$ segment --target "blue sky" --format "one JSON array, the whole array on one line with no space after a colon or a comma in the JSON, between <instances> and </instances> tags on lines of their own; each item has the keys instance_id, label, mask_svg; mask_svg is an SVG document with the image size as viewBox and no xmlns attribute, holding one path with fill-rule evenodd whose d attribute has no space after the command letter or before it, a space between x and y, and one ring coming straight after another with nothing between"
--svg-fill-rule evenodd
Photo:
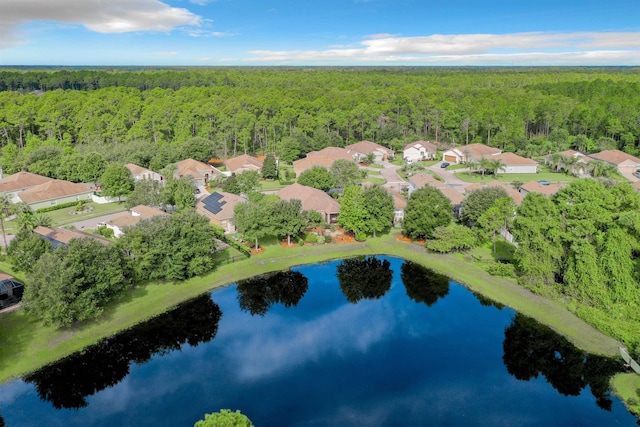
<instances>
[{"instance_id":1,"label":"blue sky","mask_svg":"<svg viewBox=\"0 0 640 427\"><path fill-rule=\"evenodd\" d=\"M411 65L415 66L462 65L640 65L640 0L561 0L511 1L449 0L428 1L412 0L128 0L0 0L0 65Z\"/></svg>"}]
</instances>

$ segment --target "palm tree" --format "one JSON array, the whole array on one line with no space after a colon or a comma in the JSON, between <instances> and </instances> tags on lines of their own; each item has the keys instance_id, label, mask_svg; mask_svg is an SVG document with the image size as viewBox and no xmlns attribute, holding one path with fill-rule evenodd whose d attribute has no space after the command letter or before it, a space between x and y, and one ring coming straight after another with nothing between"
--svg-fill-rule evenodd
<instances>
[{"instance_id":1,"label":"palm tree","mask_svg":"<svg viewBox=\"0 0 640 427\"><path fill-rule=\"evenodd\" d=\"M493 173L495 178L497 179L498 172L501 170L506 170L506 166L501 159L492 159L488 161L489 163L489 168Z\"/></svg>"},{"instance_id":2,"label":"palm tree","mask_svg":"<svg viewBox=\"0 0 640 427\"><path fill-rule=\"evenodd\" d=\"M614 165L601 161L593 160L589 162L589 167L591 175L595 178L600 177L605 177L605 178L609 177L617 171L617 169Z\"/></svg>"},{"instance_id":3,"label":"palm tree","mask_svg":"<svg viewBox=\"0 0 640 427\"><path fill-rule=\"evenodd\" d=\"M555 153L546 157L546 162L549 167L554 168L558 173L561 168L565 157L560 153Z\"/></svg>"},{"instance_id":4,"label":"palm tree","mask_svg":"<svg viewBox=\"0 0 640 427\"><path fill-rule=\"evenodd\" d=\"M577 157L571 156L563 156L563 160L562 160L564 172L569 175L575 175L575 171L576 165L577 164L579 160Z\"/></svg>"},{"instance_id":5,"label":"palm tree","mask_svg":"<svg viewBox=\"0 0 640 427\"><path fill-rule=\"evenodd\" d=\"M483 156L479 162L478 161L478 166L482 171L482 176L484 179L484 175L486 171L490 169L491 165L489 160L484 157Z\"/></svg>"}]
</instances>

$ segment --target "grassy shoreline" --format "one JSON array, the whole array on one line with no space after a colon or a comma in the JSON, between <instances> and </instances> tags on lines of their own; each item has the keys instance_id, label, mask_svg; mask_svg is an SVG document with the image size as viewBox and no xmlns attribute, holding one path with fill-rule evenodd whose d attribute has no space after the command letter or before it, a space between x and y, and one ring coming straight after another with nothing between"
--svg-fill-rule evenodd
<instances>
[{"instance_id":1,"label":"grassy shoreline","mask_svg":"<svg viewBox=\"0 0 640 427\"><path fill-rule=\"evenodd\" d=\"M0 382L4 382L33 371L118 332L164 312L178 304L209 291L259 274L286 269L299 265L310 264L359 255L387 255L403 258L423 265L448 276L471 290L539 321L566 337L576 346L591 353L610 356L618 356L620 343L614 339L605 335L571 313L559 304L534 294L518 285L515 280L490 276L476 263L468 261L463 254L445 255L429 253L421 246L396 240L394 235L385 235L362 243L334 244L285 248L277 244L268 246L266 251L249 259L221 266L205 276L193 278L177 284L159 283L150 283L136 287L106 309L103 315L97 320L61 330L51 327L45 327L27 317L19 310L0 317ZM632 384L615 391L626 401L639 398L636 391L640 384L640 375L635 378L627 379L625 384Z\"/></svg>"}]
</instances>

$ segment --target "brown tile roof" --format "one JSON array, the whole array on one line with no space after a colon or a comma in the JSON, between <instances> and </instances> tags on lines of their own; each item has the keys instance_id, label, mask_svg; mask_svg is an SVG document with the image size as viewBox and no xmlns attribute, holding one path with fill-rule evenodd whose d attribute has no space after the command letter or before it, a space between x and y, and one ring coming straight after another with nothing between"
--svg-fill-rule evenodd
<instances>
[{"instance_id":1,"label":"brown tile roof","mask_svg":"<svg viewBox=\"0 0 640 427\"><path fill-rule=\"evenodd\" d=\"M402 196L402 194L396 191L392 191L386 190L392 195L394 203L394 206L395 210L403 210L406 208L407 204L407 200L406 198Z\"/></svg>"},{"instance_id":2,"label":"brown tile roof","mask_svg":"<svg viewBox=\"0 0 640 427\"><path fill-rule=\"evenodd\" d=\"M501 150L481 143L475 143L471 144L455 147L454 149L466 157L468 151L468 155L470 159L479 160L484 156L492 156L501 153Z\"/></svg>"},{"instance_id":3,"label":"brown tile roof","mask_svg":"<svg viewBox=\"0 0 640 427\"><path fill-rule=\"evenodd\" d=\"M187 176L191 176L196 179L202 179L207 173L211 179L218 175L220 171L214 167L205 163L189 158L176 163L176 167L175 174L178 177Z\"/></svg>"},{"instance_id":4,"label":"brown tile roof","mask_svg":"<svg viewBox=\"0 0 640 427\"><path fill-rule=\"evenodd\" d=\"M54 180L50 178L28 172L19 172L8 176L0 180L0 193L9 192L25 189Z\"/></svg>"},{"instance_id":5,"label":"brown tile roof","mask_svg":"<svg viewBox=\"0 0 640 427\"><path fill-rule=\"evenodd\" d=\"M501 160L505 166L520 165L537 165L537 162L534 160L520 156L514 153L508 152L507 153L503 153L491 156L491 160L497 159Z\"/></svg>"},{"instance_id":6,"label":"brown tile roof","mask_svg":"<svg viewBox=\"0 0 640 427\"><path fill-rule=\"evenodd\" d=\"M64 244L68 244L72 239L79 238L91 238L105 245L111 244L109 241L101 237L97 236L75 229L55 229L39 226L33 230L35 233Z\"/></svg>"},{"instance_id":7,"label":"brown tile roof","mask_svg":"<svg viewBox=\"0 0 640 427\"><path fill-rule=\"evenodd\" d=\"M598 153L591 154L590 157L595 159L604 161L612 164L617 165L624 162L629 160L635 163L640 164L640 159L619 150L605 150Z\"/></svg>"},{"instance_id":8,"label":"brown tile roof","mask_svg":"<svg viewBox=\"0 0 640 427\"><path fill-rule=\"evenodd\" d=\"M486 184L482 183L476 183L468 185L465 189L465 194L470 192L481 188L490 187L499 187L504 189L507 193L514 201L516 205L520 205L524 197L524 195L516 190L510 186L496 180L494 180Z\"/></svg>"},{"instance_id":9,"label":"brown tile roof","mask_svg":"<svg viewBox=\"0 0 640 427\"><path fill-rule=\"evenodd\" d=\"M445 186L443 187L437 187L437 189L441 191L445 197L450 200L453 205L461 205L464 199L464 195L452 187Z\"/></svg>"},{"instance_id":10,"label":"brown tile roof","mask_svg":"<svg viewBox=\"0 0 640 427\"><path fill-rule=\"evenodd\" d=\"M0 282L3 281L13 279L15 278L7 273L0 271Z\"/></svg>"},{"instance_id":11,"label":"brown tile roof","mask_svg":"<svg viewBox=\"0 0 640 427\"><path fill-rule=\"evenodd\" d=\"M369 141L364 140L353 144L347 145L345 148L354 152L365 155L377 152L383 152L389 155L393 155L393 151L388 148L376 143Z\"/></svg>"},{"instance_id":12,"label":"brown tile roof","mask_svg":"<svg viewBox=\"0 0 640 427\"><path fill-rule=\"evenodd\" d=\"M534 192L543 194L549 196L554 194L558 192L558 191L565 186L562 184L555 184L543 185L536 181L529 181L520 187L527 192Z\"/></svg>"},{"instance_id":13,"label":"brown tile roof","mask_svg":"<svg viewBox=\"0 0 640 427\"><path fill-rule=\"evenodd\" d=\"M24 202L28 204L36 203L49 200L53 200L65 197L84 194L92 192L93 188L91 184L81 183L74 183L62 180L52 180L27 189L18 194L18 197Z\"/></svg>"},{"instance_id":14,"label":"brown tile roof","mask_svg":"<svg viewBox=\"0 0 640 427\"><path fill-rule=\"evenodd\" d=\"M334 161L339 159L352 160L355 153L351 150L345 148L337 147L327 147L321 150L309 152L306 157L324 157L333 158Z\"/></svg>"},{"instance_id":15,"label":"brown tile roof","mask_svg":"<svg viewBox=\"0 0 640 427\"><path fill-rule=\"evenodd\" d=\"M260 171L263 166L263 160L253 156L246 154L245 154L225 160L224 163L228 171L234 172L242 170L253 170Z\"/></svg>"},{"instance_id":16,"label":"brown tile roof","mask_svg":"<svg viewBox=\"0 0 640 427\"><path fill-rule=\"evenodd\" d=\"M442 187L446 186L446 184L438 180L429 174L421 172L409 177L409 182L413 184L417 188L421 188L427 185L438 188L438 187Z\"/></svg>"},{"instance_id":17,"label":"brown tile roof","mask_svg":"<svg viewBox=\"0 0 640 427\"><path fill-rule=\"evenodd\" d=\"M276 193L281 199L285 200L298 199L302 201L302 210L313 210L330 214L339 212L340 205L337 201L323 191L296 183L294 183L280 190Z\"/></svg>"},{"instance_id":18,"label":"brown tile roof","mask_svg":"<svg viewBox=\"0 0 640 427\"><path fill-rule=\"evenodd\" d=\"M125 166L132 174L133 175L141 175L145 173L151 172L151 171L147 169L132 163L127 163L129 164L125 164Z\"/></svg>"},{"instance_id":19,"label":"brown tile roof","mask_svg":"<svg viewBox=\"0 0 640 427\"><path fill-rule=\"evenodd\" d=\"M230 193L218 191L207 196L198 201L196 205L196 210L200 213L213 218L219 221L228 220L234 218L234 209L237 204L248 201L243 197ZM206 199L210 197L217 201L216 205L221 209L215 213L206 207Z\"/></svg>"}]
</instances>

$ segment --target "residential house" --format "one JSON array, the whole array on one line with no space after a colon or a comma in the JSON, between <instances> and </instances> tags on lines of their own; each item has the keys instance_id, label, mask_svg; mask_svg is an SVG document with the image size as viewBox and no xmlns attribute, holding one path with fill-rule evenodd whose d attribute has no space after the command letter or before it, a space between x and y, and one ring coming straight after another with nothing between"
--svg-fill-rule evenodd
<instances>
[{"instance_id":1,"label":"residential house","mask_svg":"<svg viewBox=\"0 0 640 427\"><path fill-rule=\"evenodd\" d=\"M424 173L419 173L409 177L409 196L414 190L428 186L439 189L445 197L452 203L454 209L454 213L456 216L459 214L464 197L462 193L454 188L436 179L431 175Z\"/></svg>"},{"instance_id":2,"label":"residential house","mask_svg":"<svg viewBox=\"0 0 640 427\"><path fill-rule=\"evenodd\" d=\"M198 201L196 205L196 211L209 219L210 223L222 228L227 233L232 233L236 231L236 227L233 221L234 213L234 209L237 204L247 201L244 197L230 193L219 191L211 194Z\"/></svg>"},{"instance_id":3,"label":"residential house","mask_svg":"<svg viewBox=\"0 0 640 427\"><path fill-rule=\"evenodd\" d=\"M347 146L344 148L356 154L355 155L357 161L361 161L362 159L366 157L370 154L374 155L375 162L380 162L388 159L394 157L394 152L390 149L379 144L369 141L364 140Z\"/></svg>"},{"instance_id":4,"label":"residential house","mask_svg":"<svg viewBox=\"0 0 640 427\"><path fill-rule=\"evenodd\" d=\"M34 211L39 209L66 203L92 199L93 187L91 184L81 183L74 183L62 180L50 180L46 182L29 188L17 194L18 199L31 207Z\"/></svg>"},{"instance_id":5,"label":"residential house","mask_svg":"<svg viewBox=\"0 0 640 427\"><path fill-rule=\"evenodd\" d=\"M167 213L159 209L143 205L140 205L133 207L127 212L103 224L114 231L114 237L118 238L125 234L125 228L134 226L135 225L142 220L151 218L157 216L167 216Z\"/></svg>"},{"instance_id":6,"label":"residential house","mask_svg":"<svg viewBox=\"0 0 640 427\"><path fill-rule=\"evenodd\" d=\"M20 302L22 298L24 287L22 283L18 281L12 276L4 272L0 271L0 309L4 309L14 305Z\"/></svg>"},{"instance_id":7,"label":"residential house","mask_svg":"<svg viewBox=\"0 0 640 427\"><path fill-rule=\"evenodd\" d=\"M254 171L261 172L263 165L263 160L259 158L246 154L244 154L239 156L228 159L223 162L227 170L228 171L237 174L247 171Z\"/></svg>"},{"instance_id":8,"label":"residential house","mask_svg":"<svg viewBox=\"0 0 640 427\"><path fill-rule=\"evenodd\" d=\"M615 165L622 176L631 177L636 170L640 168L640 159L619 150L606 150L589 155L590 158L606 162Z\"/></svg>"},{"instance_id":9,"label":"residential house","mask_svg":"<svg viewBox=\"0 0 640 427\"><path fill-rule=\"evenodd\" d=\"M431 142L419 140L419 141L405 145L403 152L403 159L406 163L410 164L416 162L426 160L431 160L436 158L437 152L437 146Z\"/></svg>"},{"instance_id":10,"label":"residential house","mask_svg":"<svg viewBox=\"0 0 640 427\"><path fill-rule=\"evenodd\" d=\"M544 184L537 181L529 181L521 186L519 189L519 192L526 196L526 194L533 192L543 194L546 196L550 196L556 193L566 185L560 184Z\"/></svg>"},{"instance_id":11,"label":"residential house","mask_svg":"<svg viewBox=\"0 0 640 427\"><path fill-rule=\"evenodd\" d=\"M575 150L566 150L561 152L545 156L545 163L553 167L558 171L567 167L566 161L562 161L561 159L571 159L571 173L578 176L588 176L588 164L592 159L583 153ZM560 156L560 161L554 164L555 158L556 156Z\"/></svg>"},{"instance_id":12,"label":"residential house","mask_svg":"<svg viewBox=\"0 0 640 427\"><path fill-rule=\"evenodd\" d=\"M221 172L216 168L208 164L189 158L176 163L176 169L173 175L177 178L185 176L192 177L196 186L208 186L209 182L215 179Z\"/></svg>"},{"instance_id":13,"label":"residential house","mask_svg":"<svg viewBox=\"0 0 640 427\"><path fill-rule=\"evenodd\" d=\"M160 182L164 182L164 177L160 174L151 170L137 165L132 163L129 163L124 166L131 172L134 181L148 180L152 180Z\"/></svg>"},{"instance_id":14,"label":"residential house","mask_svg":"<svg viewBox=\"0 0 640 427\"><path fill-rule=\"evenodd\" d=\"M524 195L512 187L497 180L494 180L488 183L476 183L468 185L465 189L465 193L469 194L468 193L474 190L486 187L496 187L503 188L506 192L512 199L516 205L521 205Z\"/></svg>"},{"instance_id":15,"label":"residential house","mask_svg":"<svg viewBox=\"0 0 640 427\"><path fill-rule=\"evenodd\" d=\"M538 163L534 160L520 156L510 152L491 155L490 160L501 160L504 165L504 169L497 171L498 173L513 174L533 174L537 173Z\"/></svg>"},{"instance_id":16,"label":"residential house","mask_svg":"<svg viewBox=\"0 0 640 427\"><path fill-rule=\"evenodd\" d=\"M455 164L473 162L479 162L484 157L490 157L501 153L502 150L479 143L475 143L456 147L448 150L443 153L443 161Z\"/></svg>"},{"instance_id":17,"label":"residential house","mask_svg":"<svg viewBox=\"0 0 640 427\"><path fill-rule=\"evenodd\" d=\"M344 148L334 147L327 147L318 151L313 151L307 154L307 157L297 160L293 162L293 168L295 173L298 177L302 172L315 166L322 166L326 168L330 168L336 160L342 159L343 160L354 161L354 157L355 153Z\"/></svg>"},{"instance_id":18,"label":"residential house","mask_svg":"<svg viewBox=\"0 0 640 427\"><path fill-rule=\"evenodd\" d=\"M388 190L391 195L392 195L394 203L394 215L393 224L400 223L404 220L404 212L406 208L407 204L407 199L400 193L396 191L392 190Z\"/></svg>"},{"instance_id":19,"label":"residential house","mask_svg":"<svg viewBox=\"0 0 640 427\"><path fill-rule=\"evenodd\" d=\"M322 216L325 222L331 224L336 223L339 212L340 204L333 198L323 191L296 183L294 183L280 190L276 193L282 200L287 200L298 199L302 201L302 210L313 210L319 212Z\"/></svg>"},{"instance_id":20,"label":"residential house","mask_svg":"<svg viewBox=\"0 0 640 427\"><path fill-rule=\"evenodd\" d=\"M437 188L445 187L447 185L443 182L438 180L431 175L423 172L420 172L408 178L409 185L408 188L408 193L409 195L414 191L427 185Z\"/></svg>"},{"instance_id":21,"label":"residential house","mask_svg":"<svg viewBox=\"0 0 640 427\"><path fill-rule=\"evenodd\" d=\"M21 200L16 196L21 192L29 188L54 180L51 178L27 172L19 172L0 179L0 194L6 194L10 196L11 202L15 203Z\"/></svg>"},{"instance_id":22,"label":"residential house","mask_svg":"<svg viewBox=\"0 0 640 427\"><path fill-rule=\"evenodd\" d=\"M55 229L39 226L32 230L41 237L51 242L55 250L60 245L64 246L74 239L89 238L93 239L105 245L111 244L110 242L104 238L75 229Z\"/></svg>"}]
</instances>

